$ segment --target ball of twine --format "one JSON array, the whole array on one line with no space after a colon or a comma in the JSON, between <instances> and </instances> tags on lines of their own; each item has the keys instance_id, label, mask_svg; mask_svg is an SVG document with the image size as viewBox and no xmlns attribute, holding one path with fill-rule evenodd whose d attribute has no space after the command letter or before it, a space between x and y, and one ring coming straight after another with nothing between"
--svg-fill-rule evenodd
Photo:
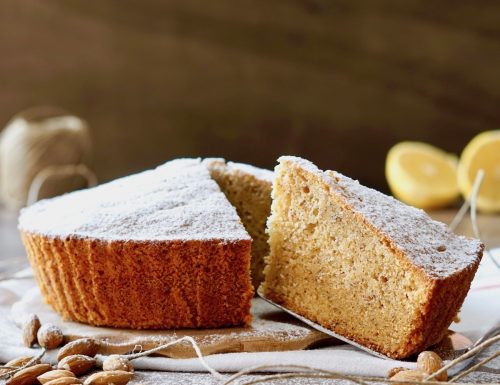
<instances>
[{"instance_id":1,"label":"ball of twine","mask_svg":"<svg viewBox=\"0 0 500 385\"><path fill-rule=\"evenodd\" d=\"M85 121L58 108L52 107L38 107L21 112L12 118L0 136L0 198L7 207L18 209L39 199L57 195L96 183L95 175L88 168L92 150L88 127Z\"/></svg>"}]
</instances>

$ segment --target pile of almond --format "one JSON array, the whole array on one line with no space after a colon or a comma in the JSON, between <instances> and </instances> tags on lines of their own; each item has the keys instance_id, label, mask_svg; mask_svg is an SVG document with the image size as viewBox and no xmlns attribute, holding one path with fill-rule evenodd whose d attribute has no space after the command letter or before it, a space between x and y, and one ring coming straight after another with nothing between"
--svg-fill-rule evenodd
<instances>
[{"instance_id":1,"label":"pile of almond","mask_svg":"<svg viewBox=\"0 0 500 385\"><path fill-rule=\"evenodd\" d=\"M7 380L6 385L75 385L79 384L90 385L126 385L133 376L134 369L129 360L124 356L114 355L107 357L103 363L103 371L92 374L83 381L77 377L88 373L95 368L96 364L95 356L99 349L99 342L89 338L82 338L68 343L61 347L57 355L57 363L56 368L48 364L42 364L38 359L29 366L25 366L31 361L33 357L21 357L5 364L4 369L0 369L0 376L13 371L13 375ZM64 335L60 328L55 325L49 323L42 325L38 317L32 313L22 327L23 342L26 346L31 347L36 344L48 350L57 348L64 343Z\"/></svg>"},{"instance_id":2,"label":"pile of almond","mask_svg":"<svg viewBox=\"0 0 500 385\"><path fill-rule=\"evenodd\" d=\"M401 381L401 385L403 385L405 381L422 381L429 376L439 370L443 367L443 361L435 352L429 351L424 351L417 356L417 370L412 370L399 367L391 369L388 374L389 379L396 382ZM448 377L446 370L437 376L433 381L447 381Z\"/></svg>"}]
</instances>

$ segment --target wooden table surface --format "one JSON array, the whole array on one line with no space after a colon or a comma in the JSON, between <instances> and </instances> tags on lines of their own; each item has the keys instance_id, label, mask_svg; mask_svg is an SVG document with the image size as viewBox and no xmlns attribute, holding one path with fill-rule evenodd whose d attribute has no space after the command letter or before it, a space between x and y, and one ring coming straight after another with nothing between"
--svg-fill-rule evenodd
<instances>
[{"instance_id":1,"label":"wooden table surface","mask_svg":"<svg viewBox=\"0 0 500 385\"><path fill-rule=\"evenodd\" d=\"M401 140L422 140L457 154L477 132L500 128L500 75L500 1L457 1L343 0L235 0L201 1L121 0L117 8L117 0L1 0L0 5L1 46L0 75L0 121L3 125L18 111L34 104L55 104L87 119L94 142L94 166L100 181L161 164L165 159L194 154L201 156L218 156L271 168L280 154L292 153L314 161L321 169L333 168L370 186L385 188L384 161L389 147Z\"/></svg>"},{"instance_id":2,"label":"wooden table surface","mask_svg":"<svg viewBox=\"0 0 500 385\"><path fill-rule=\"evenodd\" d=\"M8 271L10 262L14 262L13 269L19 269L18 261L24 261L24 251L16 228L17 214L0 207L0 275ZM135 385L170 385L221 384L218 380L208 374L202 373L188 373L144 371L137 372L130 384ZM480 215L478 221L483 241L488 248L500 247L500 215ZM459 381L463 382L486 383L500 383L500 358L495 359L478 371L470 374ZM348 384L348 382L339 380L309 379L288 379L285 384L305 384L312 385L333 384ZM446 210L430 213L432 217L446 223L450 223L456 211ZM467 235L472 235L470 222L468 218L458 227L457 232ZM480 356L485 358L494 352L500 350L500 342L482 352ZM260 376L245 376L241 379L247 382ZM267 384L284 384L285 382L274 381Z\"/></svg>"}]
</instances>

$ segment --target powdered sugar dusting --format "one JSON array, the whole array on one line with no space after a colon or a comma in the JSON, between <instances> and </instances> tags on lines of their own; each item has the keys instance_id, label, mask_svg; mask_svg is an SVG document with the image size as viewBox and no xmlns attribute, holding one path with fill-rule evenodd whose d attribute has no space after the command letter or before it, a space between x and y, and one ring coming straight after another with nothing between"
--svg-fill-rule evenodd
<instances>
[{"instance_id":1,"label":"powdered sugar dusting","mask_svg":"<svg viewBox=\"0 0 500 385\"><path fill-rule=\"evenodd\" d=\"M402 251L412 263L425 271L429 276L437 278L444 278L469 267L480 257L483 247L480 241L455 234L444 224L433 220L422 210L404 204L396 199L364 186L353 180L337 172L331 171L323 172L310 162L300 158L288 156L279 158L279 162L288 161L293 162L306 170L319 176L330 186L332 192L340 195L354 211L359 213L390 240L393 246Z\"/></svg>"},{"instance_id":2,"label":"powdered sugar dusting","mask_svg":"<svg viewBox=\"0 0 500 385\"><path fill-rule=\"evenodd\" d=\"M160 241L167 240L199 240L216 239L227 240L250 239L237 214L199 159L176 159L154 169L126 177L89 189L75 192L51 199L41 201L21 211L18 227L23 231L58 237L73 236L106 240Z\"/></svg>"}]
</instances>

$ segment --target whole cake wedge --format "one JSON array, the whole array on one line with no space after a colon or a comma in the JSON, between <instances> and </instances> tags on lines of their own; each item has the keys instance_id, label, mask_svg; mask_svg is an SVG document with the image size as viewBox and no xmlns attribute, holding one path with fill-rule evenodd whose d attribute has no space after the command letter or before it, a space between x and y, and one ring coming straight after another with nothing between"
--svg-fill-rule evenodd
<instances>
[{"instance_id":1,"label":"whole cake wedge","mask_svg":"<svg viewBox=\"0 0 500 385\"><path fill-rule=\"evenodd\" d=\"M249 273L251 238L245 230L235 210L199 159L177 159L155 169L116 180L91 189L79 191L48 200L41 201L22 210L19 220L19 228L44 299L65 319L97 325L132 328L199 328L247 324L251 321L250 308L253 292Z\"/></svg>"},{"instance_id":2,"label":"whole cake wedge","mask_svg":"<svg viewBox=\"0 0 500 385\"><path fill-rule=\"evenodd\" d=\"M356 181L332 171L322 171L309 161L295 157L280 157L275 173L271 214L268 223L270 254L266 260L265 279L258 292L263 296L347 338L393 358L401 359L423 350L441 340L462 304L481 258L484 246L477 240L455 235L444 224L434 221L422 211L406 205L390 197L361 185Z\"/></svg>"},{"instance_id":3,"label":"whole cake wedge","mask_svg":"<svg viewBox=\"0 0 500 385\"><path fill-rule=\"evenodd\" d=\"M242 163L228 162L220 158L207 158L203 161L207 166L211 175L229 200L236 209L246 229L253 240L252 246L251 273L253 285L256 291L263 279L264 257L269 254L268 236L266 232L266 223L270 213L272 184L274 173L269 170Z\"/></svg>"}]
</instances>

